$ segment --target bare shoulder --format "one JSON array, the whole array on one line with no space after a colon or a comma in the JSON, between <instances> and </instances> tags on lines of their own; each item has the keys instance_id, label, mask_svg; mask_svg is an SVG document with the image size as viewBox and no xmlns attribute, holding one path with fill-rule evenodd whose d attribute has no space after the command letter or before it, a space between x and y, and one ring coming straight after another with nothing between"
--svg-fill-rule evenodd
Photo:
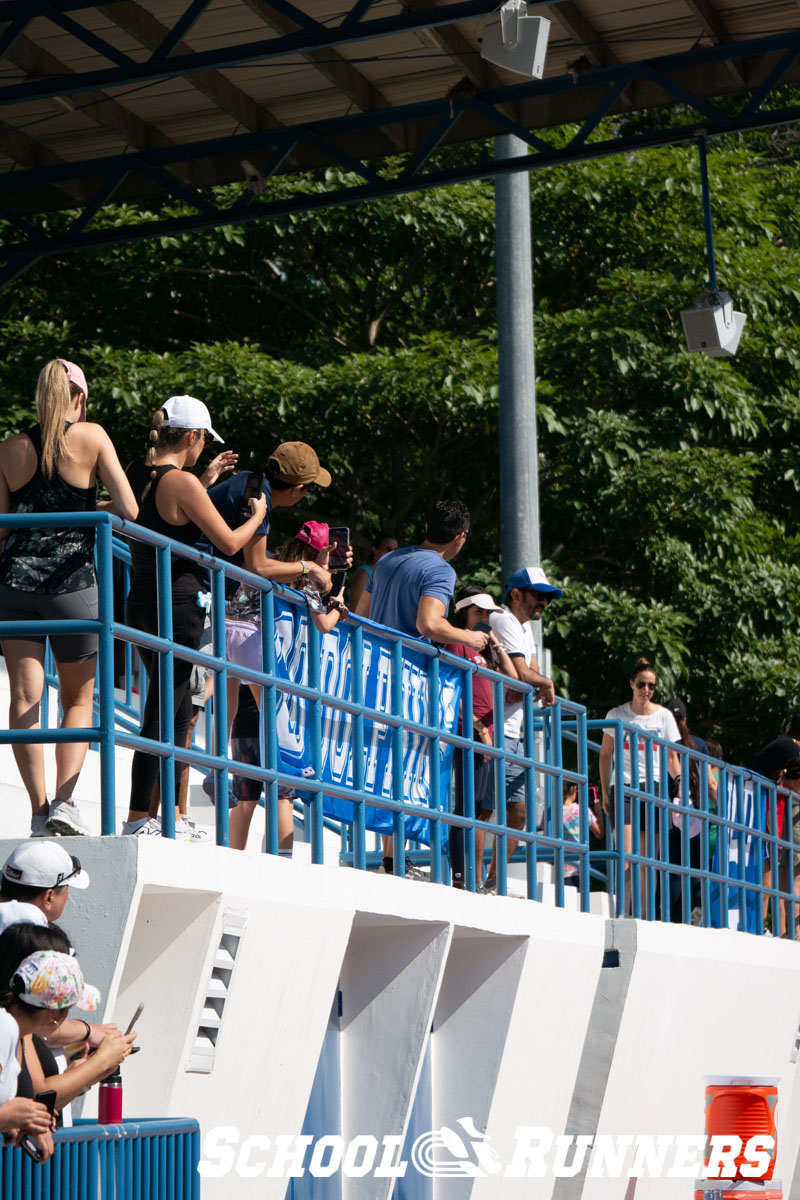
<instances>
[{"instance_id":1,"label":"bare shoulder","mask_svg":"<svg viewBox=\"0 0 800 1200\"><path fill-rule=\"evenodd\" d=\"M6 468L13 467L25 474L29 467L33 472L37 460L36 451L30 437L25 433L18 433L7 438L0 442L0 461L6 474Z\"/></svg>"},{"instance_id":2,"label":"bare shoulder","mask_svg":"<svg viewBox=\"0 0 800 1200\"><path fill-rule=\"evenodd\" d=\"M85 421L72 423L67 432L67 437L87 444L104 445L109 443L110 439L104 428L98 423Z\"/></svg>"}]
</instances>

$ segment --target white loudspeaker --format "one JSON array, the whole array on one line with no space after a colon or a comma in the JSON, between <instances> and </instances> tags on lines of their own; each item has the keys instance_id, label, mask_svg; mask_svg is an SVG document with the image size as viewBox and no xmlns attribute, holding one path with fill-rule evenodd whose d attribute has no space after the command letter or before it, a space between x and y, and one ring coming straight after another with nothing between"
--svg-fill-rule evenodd
<instances>
[{"instance_id":1,"label":"white loudspeaker","mask_svg":"<svg viewBox=\"0 0 800 1200\"><path fill-rule=\"evenodd\" d=\"M713 357L731 357L736 353L746 320L746 315L733 309L733 303L727 292L705 293L695 298L692 308L680 311L688 350L692 352L701 352Z\"/></svg>"},{"instance_id":2,"label":"white loudspeaker","mask_svg":"<svg viewBox=\"0 0 800 1200\"><path fill-rule=\"evenodd\" d=\"M481 57L495 65L525 76L540 79L542 78L551 22L545 18L527 15L527 3L523 0L509 0L500 8L500 19L487 22L484 28L481 50Z\"/></svg>"}]
</instances>

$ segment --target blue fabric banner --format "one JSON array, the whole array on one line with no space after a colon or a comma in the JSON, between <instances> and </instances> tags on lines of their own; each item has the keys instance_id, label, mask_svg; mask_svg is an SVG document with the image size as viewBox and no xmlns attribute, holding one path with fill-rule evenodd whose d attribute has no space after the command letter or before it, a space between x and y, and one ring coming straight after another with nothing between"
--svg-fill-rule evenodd
<instances>
[{"instance_id":1,"label":"blue fabric banner","mask_svg":"<svg viewBox=\"0 0 800 1200\"><path fill-rule=\"evenodd\" d=\"M727 927L754 933L758 931L758 913L763 900L758 889L737 886L737 879L753 884L760 882L763 869L764 841L752 834L766 830L766 792L755 778L742 781L740 796L736 778L730 778L725 796L720 792L718 799L721 814L729 820L748 826L748 832L741 833L726 826L720 826L711 868L714 873L722 874L723 863L722 852L723 841L727 851L727 867L726 876L730 881L727 886ZM710 888L712 925L719 927L723 924L722 887L713 881Z\"/></svg>"},{"instance_id":2,"label":"blue fabric banner","mask_svg":"<svg viewBox=\"0 0 800 1200\"><path fill-rule=\"evenodd\" d=\"M461 692L461 670L439 659L438 710L431 713L430 690L431 655L402 647L402 716L418 724L433 724L448 732L456 732ZM275 613L277 673L288 680L308 685L309 616L305 605L291 604L275 595ZM349 714L323 704L321 780L352 787L354 778L352 748L353 718ZM364 626L362 675L364 707L391 711L392 641L382 635L381 627L368 622ZM281 757L291 770L303 771L312 765L308 701L278 692L277 728ZM332 631L320 636L321 652L320 690L331 697L353 701L353 667L347 626L337 625ZM392 792L392 728L364 718L364 791L390 799ZM409 804L428 805L430 798L430 739L403 731L403 800ZM391 811L368 806L365 810L365 828L390 835L393 825ZM440 794L442 806L446 807L454 747L440 742ZM353 802L324 796L324 815L349 823L353 821ZM428 844L430 840L430 822L424 818L406 815L407 837Z\"/></svg>"}]
</instances>

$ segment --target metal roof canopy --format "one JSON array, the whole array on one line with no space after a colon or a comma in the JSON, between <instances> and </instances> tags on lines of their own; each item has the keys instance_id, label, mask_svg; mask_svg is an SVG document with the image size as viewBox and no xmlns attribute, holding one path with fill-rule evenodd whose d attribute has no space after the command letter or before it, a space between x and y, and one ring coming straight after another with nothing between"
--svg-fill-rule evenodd
<instances>
[{"instance_id":1,"label":"metal roof canopy","mask_svg":"<svg viewBox=\"0 0 800 1200\"><path fill-rule=\"evenodd\" d=\"M552 20L544 80L525 80L480 60L480 40L485 20L498 10L497 0L212 0L110 0L99 6L76 0L0 0L0 217L20 233L20 241L0 247L0 287L43 255L368 198L686 140L799 120L800 106L766 110L764 105L777 86L800 79L800 8L795 0L548 0L529 9ZM678 104L689 109L686 124L601 141L596 131L605 116ZM497 163L478 150L471 163L461 154L457 166L423 170L434 151L507 133L521 137L531 150L527 157ZM269 178L332 164L346 168L353 185L271 201ZM102 208L110 202L134 201L154 206L167 197L186 201L196 215L150 220L122 228L103 228ZM29 217L48 210L81 209L67 229L47 235ZM543 135L549 127L572 123L581 126L566 146L554 146ZM209 185L242 181L241 194L226 206L217 202ZM712 101L737 96L723 111Z\"/></svg>"}]
</instances>

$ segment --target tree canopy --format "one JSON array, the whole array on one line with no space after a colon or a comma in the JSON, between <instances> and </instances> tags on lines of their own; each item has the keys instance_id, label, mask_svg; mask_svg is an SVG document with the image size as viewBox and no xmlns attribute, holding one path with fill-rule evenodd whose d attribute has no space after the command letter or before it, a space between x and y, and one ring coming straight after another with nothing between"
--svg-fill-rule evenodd
<instances>
[{"instance_id":1,"label":"tree canopy","mask_svg":"<svg viewBox=\"0 0 800 1200\"><path fill-rule=\"evenodd\" d=\"M698 163L691 147L667 148L535 172L531 177L542 539L546 570L565 587L565 598L546 613L545 632L560 689L598 715L627 697L630 666L642 652L659 666L662 697L685 697L693 729L719 736L730 758L742 761L776 732L784 713L800 706L800 666L795 613L800 567L796 529L800 492L794 449L800 425L797 379L800 314L800 194L793 137L779 131L719 140L709 147L720 283L749 317L737 358L725 361L687 354L678 313L704 285L705 259ZM361 551L379 526L411 540L431 502L445 493L468 501L474 531L456 566L463 582L482 581L500 595L493 188L481 182L211 231L139 242L41 263L0 294L4 434L30 420L36 372L55 354L78 360L89 377L91 414L110 430L124 462L144 452L151 414L170 393L188 391L203 397L241 465L262 464L278 439L311 441L335 478L330 493L281 518L284 535L310 514L350 526ZM142 213L124 206L111 214L120 225L142 219ZM320 187L313 177L276 183L281 189Z\"/></svg>"}]
</instances>

